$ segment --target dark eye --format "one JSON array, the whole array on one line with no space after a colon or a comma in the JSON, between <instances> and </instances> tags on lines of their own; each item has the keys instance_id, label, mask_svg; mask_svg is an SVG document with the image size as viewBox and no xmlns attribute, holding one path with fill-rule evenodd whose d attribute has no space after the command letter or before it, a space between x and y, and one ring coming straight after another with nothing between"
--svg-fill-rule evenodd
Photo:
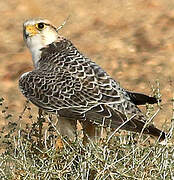
<instances>
[{"instance_id":1,"label":"dark eye","mask_svg":"<svg viewBox=\"0 0 174 180\"><path fill-rule=\"evenodd\" d=\"M45 26L45 24L43 23L38 23L37 25L38 29L43 29Z\"/></svg>"}]
</instances>

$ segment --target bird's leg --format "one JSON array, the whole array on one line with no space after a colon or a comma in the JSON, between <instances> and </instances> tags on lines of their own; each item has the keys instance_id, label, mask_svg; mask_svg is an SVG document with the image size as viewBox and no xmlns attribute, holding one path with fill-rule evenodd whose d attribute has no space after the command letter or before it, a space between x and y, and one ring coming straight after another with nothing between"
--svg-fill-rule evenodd
<instances>
[{"instance_id":1,"label":"bird's leg","mask_svg":"<svg viewBox=\"0 0 174 180\"><path fill-rule=\"evenodd\" d=\"M97 126L92 124L92 123L86 121L84 122L83 123L83 134L84 132L83 143L84 145L88 143L90 139L91 140L93 140L91 141L102 143L103 139L105 139L107 135L106 128L102 127L97 127Z\"/></svg>"},{"instance_id":2,"label":"bird's leg","mask_svg":"<svg viewBox=\"0 0 174 180\"><path fill-rule=\"evenodd\" d=\"M73 119L64 117L60 117L59 116L58 121L56 126L58 130L62 136L66 136L72 141L74 141L76 137L77 125L77 121L76 121Z\"/></svg>"},{"instance_id":3,"label":"bird's leg","mask_svg":"<svg viewBox=\"0 0 174 180\"><path fill-rule=\"evenodd\" d=\"M84 135L83 140L83 144L87 144L89 141L90 140L94 141L95 140L98 133L96 131L96 127L91 123L87 121L84 121L82 127L83 125L83 131Z\"/></svg>"}]
</instances>

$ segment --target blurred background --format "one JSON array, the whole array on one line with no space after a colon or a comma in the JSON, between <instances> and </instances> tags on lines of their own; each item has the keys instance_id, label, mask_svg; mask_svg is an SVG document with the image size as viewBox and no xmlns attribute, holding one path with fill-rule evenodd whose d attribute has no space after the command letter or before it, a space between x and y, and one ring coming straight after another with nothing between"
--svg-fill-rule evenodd
<instances>
[{"instance_id":1,"label":"blurred background","mask_svg":"<svg viewBox=\"0 0 174 180\"><path fill-rule=\"evenodd\" d=\"M156 81L160 82L160 88L162 96L162 103L163 107L157 116L154 121L156 126L160 127L165 122L169 123L172 116L172 104L171 100L173 95L174 81L174 1L168 0L105 0L37 0L24 1L20 0L8 0L4 1L0 1L0 15L1 19L0 24L0 96L5 99L5 104L13 115L12 120L17 121L24 107L25 99L18 89L18 80L22 73L33 70L31 56L23 41L22 30L22 24L27 19L35 17L40 17L48 19L53 22L56 26L60 26L69 15L70 17L64 28L60 30L60 34L71 40L78 49L102 67L126 89L152 95L152 86L156 86ZM6 123L1 113L0 115L0 127ZM32 107L32 113L36 113L36 108Z\"/></svg>"}]
</instances>

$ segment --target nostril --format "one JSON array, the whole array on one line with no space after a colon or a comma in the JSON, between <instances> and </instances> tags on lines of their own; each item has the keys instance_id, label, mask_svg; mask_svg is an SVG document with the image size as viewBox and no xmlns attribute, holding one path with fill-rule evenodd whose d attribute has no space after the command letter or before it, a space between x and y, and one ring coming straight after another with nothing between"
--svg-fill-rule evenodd
<instances>
[{"instance_id":1,"label":"nostril","mask_svg":"<svg viewBox=\"0 0 174 180\"><path fill-rule=\"evenodd\" d=\"M26 28L28 29L26 30L31 31L33 28L29 26L29 27Z\"/></svg>"}]
</instances>

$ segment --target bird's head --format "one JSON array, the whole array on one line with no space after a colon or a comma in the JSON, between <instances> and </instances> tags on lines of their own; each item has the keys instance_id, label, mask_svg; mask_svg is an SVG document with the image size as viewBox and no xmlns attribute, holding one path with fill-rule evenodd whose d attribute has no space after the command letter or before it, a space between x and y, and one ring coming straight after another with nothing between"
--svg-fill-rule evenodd
<instances>
[{"instance_id":1,"label":"bird's head","mask_svg":"<svg viewBox=\"0 0 174 180\"><path fill-rule=\"evenodd\" d=\"M32 54L33 61L36 68L37 61L40 59L41 52L40 50L53 42L57 40L58 36L57 28L51 24L48 20L42 19L32 19L25 21L23 25L23 34L24 40L27 46L30 50Z\"/></svg>"}]
</instances>

